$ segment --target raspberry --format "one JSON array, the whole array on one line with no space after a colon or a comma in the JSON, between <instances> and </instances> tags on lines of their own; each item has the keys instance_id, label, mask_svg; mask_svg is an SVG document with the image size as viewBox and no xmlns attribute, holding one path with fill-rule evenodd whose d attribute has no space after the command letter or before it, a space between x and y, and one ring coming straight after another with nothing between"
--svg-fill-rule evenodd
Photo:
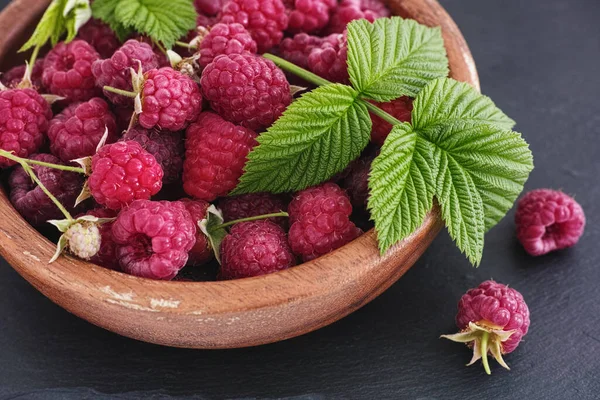
<instances>
[{"instance_id":1,"label":"raspberry","mask_svg":"<svg viewBox=\"0 0 600 400\"><path fill-rule=\"evenodd\" d=\"M45 224L48 220L65 218L61 212L21 166L17 166L12 172L8 180L10 191L10 200L17 211L29 222L36 227ZM40 181L58 200L69 212L75 211L74 205L83 185L83 176L77 173L63 171L35 165L30 165ZM56 164L62 164L60 160L51 154L38 154L30 157L32 160Z\"/></svg>"},{"instance_id":2,"label":"raspberry","mask_svg":"<svg viewBox=\"0 0 600 400\"><path fill-rule=\"evenodd\" d=\"M45 57L44 62L42 79L44 87L53 94L64 97L70 101L86 101L99 94L92 71L92 64L98 60L100 56L96 50L88 43L82 40L75 40L69 43L62 42L55 46Z\"/></svg>"},{"instance_id":3,"label":"raspberry","mask_svg":"<svg viewBox=\"0 0 600 400\"><path fill-rule=\"evenodd\" d=\"M349 76L347 64L348 51L346 33L342 34L333 34L325 38L322 45L312 50L307 61L309 69L316 74L330 81L342 83L349 83Z\"/></svg>"},{"instance_id":4,"label":"raspberry","mask_svg":"<svg viewBox=\"0 0 600 400\"><path fill-rule=\"evenodd\" d=\"M372 102L377 106L402 122L411 122L413 106L413 99L406 97L402 97L387 103L380 103ZM392 129L392 125L390 123L371 113L371 117L373 125L371 138L372 142L380 146L382 146Z\"/></svg>"},{"instance_id":5,"label":"raspberry","mask_svg":"<svg viewBox=\"0 0 600 400\"><path fill-rule=\"evenodd\" d=\"M200 14L199 14L197 18L196 25L199 27L209 28L217 24L219 21L217 17L210 17ZM192 40L197 34L195 30L194 29L193 34L188 42Z\"/></svg>"},{"instance_id":6,"label":"raspberry","mask_svg":"<svg viewBox=\"0 0 600 400\"><path fill-rule=\"evenodd\" d=\"M242 25L237 23L227 24L220 23L213 26L208 34L202 41L199 48L199 52L200 56L199 63L201 67L205 67L213 61L218 55L227 54L241 54L246 51L253 53L257 53L257 45L248 32Z\"/></svg>"},{"instance_id":7,"label":"raspberry","mask_svg":"<svg viewBox=\"0 0 600 400\"><path fill-rule=\"evenodd\" d=\"M290 87L283 72L271 61L252 54L220 55L203 70L201 84L205 98L210 101L211 107L225 119L232 122L257 131L270 126L284 111L291 102Z\"/></svg>"},{"instance_id":8,"label":"raspberry","mask_svg":"<svg viewBox=\"0 0 600 400\"><path fill-rule=\"evenodd\" d=\"M195 198L207 201L213 201L218 197L226 195L237 186L239 179L243 173L248 154L257 143L256 139L257 135L253 131L226 121L214 113L206 112L201 114L197 121L188 128L186 134L186 154L184 165L183 182L186 193Z\"/></svg>"},{"instance_id":9,"label":"raspberry","mask_svg":"<svg viewBox=\"0 0 600 400\"><path fill-rule=\"evenodd\" d=\"M265 53L280 43L283 37L283 33L286 29L288 25L288 17L284 6L281 0L228 0L223 6L220 16L220 22L227 23L240 23L248 30L257 44L259 53Z\"/></svg>"},{"instance_id":10,"label":"raspberry","mask_svg":"<svg viewBox=\"0 0 600 400\"><path fill-rule=\"evenodd\" d=\"M291 38L285 38L282 42L279 49L283 58L303 68L308 68L308 57L314 49L322 46L324 42L324 38L309 35L305 33L300 33Z\"/></svg>"},{"instance_id":11,"label":"raspberry","mask_svg":"<svg viewBox=\"0 0 600 400\"><path fill-rule=\"evenodd\" d=\"M119 266L116 256L116 244L113 237L112 230L113 222L103 224L98 227L101 238L100 247L98 251L90 260L93 263L109 269L118 270ZM102 218L115 218L118 214L116 211L103 208L97 208L79 216L87 215Z\"/></svg>"},{"instance_id":12,"label":"raspberry","mask_svg":"<svg viewBox=\"0 0 600 400\"><path fill-rule=\"evenodd\" d=\"M139 123L145 128L150 129L156 127L167 130L174 131L185 129L191 121L196 119L202 108L202 97L199 86L188 76L169 67L151 70L144 75L144 82L142 92L142 111L139 115Z\"/></svg>"},{"instance_id":13,"label":"raspberry","mask_svg":"<svg viewBox=\"0 0 600 400\"><path fill-rule=\"evenodd\" d=\"M168 184L174 183L180 181L183 167L183 161L185 150L182 132L171 132L165 131L149 130L139 127L134 127L124 134L121 140L128 141L136 141L149 153L153 155L162 168L164 174L163 183Z\"/></svg>"},{"instance_id":14,"label":"raspberry","mask_svg":"<svg viewBox=\"0 0 600 400\"><path fill-rule=\"evenodd\" d=\"M583 234L586 220L582 207L571 197L561 192L548 189L541 189L530 192L520 200L516 215L517 237L527 252L533 256L537 256L574 246Z\"/></svg>"},{"instance_id":15,"label":"raspberry","mask_svg":"<svg viewBox=\"0 0 600 400\"><path fill-rule=\"evenodd\" d=\"M200 229L197 229L196 240L192 249L189 253L189 257L188 264L199 266L204 264L211 260L214 254L206 236ZM200 200L182 199L181 201L184 205L189 213L195 226L198 226L198 222L204 220L207 216L207 211L210 205L207 201Z\"/></svg>"},{"instance_id":16,"label":"raspberry","mask_svg":"<svg viewBox=\"0 0 600 400\"><path fill-rule=\"evenodd\" d=\"M77 257L84 260L89 260L99 252L101 245L101 235L98 227L96 224L89 222L78 222L69 227L64 236L67 242L67 246L70 252Z\"/></svg>"},{"instance_id":17,"label":"raspberry","mask_svg":"<svg viewBox=\"0 0 600 400\"><path fill-rule=\"evenodd\" d=\"M219 207L223 213L225 222L237 220L252 217L275 213L287 210L287 205L281 196L274 195L269 193L256 193L252 194L247 194L233 197L225 198L219 202ZM287 218L277 217L279 218L270 218L269 220L283 227L287 226Z\"/></svg>"},{"instance_id":18,"label":"raspberry","mask_svg":"<svg viewBox=\"0 0 600 400\"><path fill-rule=\"evenodd\" d=\"M189 213L181 202L154 202L147 200L137 200L121 212L111 228L116 245L116 256L123 271L136 276L159 280L172 280L186 264L188 259L188 253L194 245L196 238L196 228Z\"/></svg>"},{"instance_id":19,"label":"raspberry","mask_svg":"<svg viewBox=\"0 0 600 400\"><path fill-rule=\"evenodd\" d=\"M349 174L343 181L342 186L347 192L351 200L351 202L354 208L366 208L369 196L369 189L368 182L370 174L371 166L375 157L369 154L363 156L354 162L352 163Z\"/></svg>"},{"instance_id":20,"label":"raspberry","mask_svg":"<svg viewBox=\"0 0 600 400\"><path fill-rule=\"evenodd\" d=\"M508 369L501 355L513 352L518 346L523 336L527 334L530 323L530 315L528 307L520 293L516 290L490 280L482 283L477 288L469 290L460 300L458 304L458 313L456 317L456 325L462 332L454 335L447 335L441 336L454 341L466 343L474 349L474 356L469 366L482 357L486 372L490 374L487 362L488 351L480 352L484 340L484 346L504 368Z\"/></svg>"},{"instance_id":21,"label":"raspberry","mask_svg":"<svg viewBox=\"0 0 600 400\"><path fill-rule=\"evenodd\" d=\"M295 254L302 257L305 262L317 258L343 246L360 236L362 232L349 218L352 213L352 206L347 194L337 185L333 183L327 183L307 189L297 194L290 204L288 209L291 226L289 234L289 241L292 249Z\"/></svg>"},{"instance_id":22,"label":"raspberry","mask_svg":"<svg viewBox=\"0 0 600 400\"><path fill-rule=\"evenodd\" d=\"M48 131L51 152L65 163L73 160L90 156L96 153L96 148L108 128L107 143L113 143L117 138L117 131L115 117L110 111L107 103L100 98L93 98L87 102L71 104L51 120Z\"/></svg>"},{"instance_id":23,"label":"raspberry","mask_svg":"<svg viewBox=\"0 0 600 400\"><path fill-rule=\"evenodd\" d=\"M132 82L130 68L138 69L140 61L144 72L157 68L159 64L158 60L151 46L136 40L128 40L108 59L95 61L91 68L96 81L96 85L100 88L107 86L127 91L132 91ZM104 95L114 104L118 106L132 106L134 101L130 98L106 91L104 91Z\"/></svg>"},{"instance_id":24,"label":"raspberry","mask_svg":"<svg viewBox=\"0 0 600 400\"><path fill-rule=\"evenodd\" d=\"M287 0L285 2L289 11L289 18L288 31L292 33L304 32L307 33L316 33L325 27L330 22L330 14L337 4L337 0Z\"/></svg>"},{"instance_id":25,"label":"raspberry","mask_svg":"<svg viewBox=\"0 0 600 400\"><path fill-rule=\"evenodd\" d=\"M219 278L223 280L240 279L268 274L287 269L295 265L295 259L287 242L286 234L280 226L265 220L250 222L244 222L235 225L221 243L221 252L222 264Z\"/></svg>"},{"instance_id":26,"label":"raspberry","mask_svg":"<svg viewBox=\"0 0 600 400\"><path fill-rule=\"evenodd\" d=\"M17 157L27 158L32 154L38 151L43 143L45 134L48 128L49 121L52 117L52 112L46 100L34 90L30 89L18 89L0 90L0 148L6 151L13 152ZM9 167L17 163L0 156L0 168Z\"/></svg>"},{"instance_id":27,"label":"raspberry","mask_svg":"<svg viewBox=\"0 0 600 400\"><path fill-rule=\"evenodd\" d=\"M224 0L194 0L194 4L198 13L203 14L207 16L214 16L218 14L221 10L223 6Z\"/></svg>"},{"instance_id":28,"label":"raspberry","mask_svg":"<svg viewBox=\"0 0 600 400\"><path fill-rule=\"evenodd\" d=\"M139 199L148 199L159 192L162 186L163 171L153 155L144 150L137 142L127 141L103 146L92 158L92 172L88 180L89 189L97 203L111 209L118 210Z\"/></svg>"},{"instance_id":29,"label":"raspberry","mask_svg":"<svg viewBox=\"0 0 600 400\"><path fill-rule=\"evenodd\" d=\"M376 19L390 16L390 11L381 0L342 0L333 11L328 28L328 33L339 33L343 32L351 21L361 19L366 19L370 22L372 22Z\"/></svg>"},{"instance_id":30,"label":"raspberry","mask_svg":"<svg viewBox=\"0 0 600 400\"><path fill-rule=\"evenodd\" d=\"M1 83L10 88L16 87L22 80L26 71L26 66L25 64L18 66L11 69L5 73L1 76ZM33 68L31 76L31 80L34 88L38 90L43 90L42 77L43 70L44 58L41 58L36 61Z\"/></svg>"},{"instance_id":31,"label":"raspberry","mask_svg":"<svg viewBox=\"0 0 600 400\"><path fill-rule=\"evenodd\" d=\"M115 34L108 25L97 19L91 19L79 29L77 37L85 41L95 48L102 58L110 58L116 50L120 47L121 43Z\"/></svg>"}]
</instances>

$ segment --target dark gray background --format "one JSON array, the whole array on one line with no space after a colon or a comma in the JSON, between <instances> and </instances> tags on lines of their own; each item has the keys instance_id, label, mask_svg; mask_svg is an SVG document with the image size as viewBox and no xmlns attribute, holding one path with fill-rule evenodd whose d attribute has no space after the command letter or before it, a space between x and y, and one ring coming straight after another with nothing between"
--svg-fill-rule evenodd
<instances>
[{"instance_id":1,"label":"dark gray background","mask_svg":"<svg viewBox=\"0 0 600 400\"><path fill-rule=\"evenodd\" d=\"M217 399L225 398L374 399L600 399L600 279L599 232L600 163L598 159L600 124L600 0L446 0L442 1L462 29L478 63L483 89L507 114L517 120L536 157L536 168L526 188L553 187L576 195L589 218L585 236L576 248L541 258L527 257L515 240L512 213L488 235L484 260L480 269L473 269L444 233L406 276L379 299L342 321L313 334L274 345L234 351L194 351L163 348L126 339L100 329L78 319L51 303L20 278L3 260L0 269L0 399L184 398ZM480 366L464 367L470 356L466 347L437 339L440 334L452 332L457 299L465 290L491 277L521 290L529 304L532 317L531 330L517 351L506 358L512 369L511 373L495 366L491 377L485 376Z\"/></svg>"}]
</instances>

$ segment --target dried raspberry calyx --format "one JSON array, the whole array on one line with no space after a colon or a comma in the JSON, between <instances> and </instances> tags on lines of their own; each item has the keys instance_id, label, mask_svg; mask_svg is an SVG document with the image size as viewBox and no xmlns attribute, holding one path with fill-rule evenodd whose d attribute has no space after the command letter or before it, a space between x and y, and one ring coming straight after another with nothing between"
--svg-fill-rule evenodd
<instances>
[{"instance_id":1,"label":"dried raspberry calyx","mask_svg":"<svg viewBox=\"0 0 600 400\"><path fill-rule=\"evenodd\" d=\"M51 220L47 222L57 227L59 231L63 233L58 242L56 252L49 262L52 263L66 250L81 259L88 260L95 256L100 251L101 245L101 235L98 227L104 224L113 222L116 218L98 218L94 216L84 216L76 219L71 218L64 220Z\"/></svg>"}]
</instances>

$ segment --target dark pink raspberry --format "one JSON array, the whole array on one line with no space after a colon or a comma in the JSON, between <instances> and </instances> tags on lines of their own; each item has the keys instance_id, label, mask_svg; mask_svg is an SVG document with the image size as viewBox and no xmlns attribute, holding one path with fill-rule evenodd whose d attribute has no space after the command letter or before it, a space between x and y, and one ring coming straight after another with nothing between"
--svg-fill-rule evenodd
<instances>
[{"instance_id":1,"label":"dark pink raspberry","mask_svg":"<svg viewBox=\"0 0 600 400\"><path fill-rule=\"evenodd\" d=\"M44 87L53 94L64 97L70 101L86 101L99 94L92 71L92 64L101 58L98 52L88 43L82 40L75 40L69 43L61 42L50 51L47 54L44 60L44 69L42 77Z\"/></svg>"},{"instance_id":2,"label":"dark pink raspberry","mask_svg":"<svg viewBox=\"0 0 600 400\"><path fill-rule=\"evenodd\" d=\"M258 46L258 52L263 53L267 52L272 48L278 45L283 38L283 32L288 28L288 17L284 6L281 0L227 0L223 6L220 16L220 22L227 23L240 23L249 31Z\"/></svg>"},{"instance_id":3,"label":"dark pink raspberry","mask_svg":"<svg viewBox=\"0 0 600 400\"><path fill-rule=\"evenodd\" d=\"M324 38L309 35L305 33L300 33L293 36L293 38L285 38L280 45L279 50L283 58L303 68L308 68L308 57L314 49L322 46L324 42Z\"/></svg>"},{"instance_id":4,"label":"dark pink raspberry","mask_svg":"<svg viewBox=\"0 0 600 400\"><path fill-rule=\"evenodd\" d=\"M65 219L62 213L56 206L20 165L13 170L8 181L11 202L17 211L30 223L35 226L40 226L53 219ZM75 202L83 186L83 175L35 165L30 165L40 181L58 200L69 212L75 213ZM58 158L49 154L38 154L30 157L31 160L64 165Z\"/></svg>"},{"instance_id":5,"label":"dark pink raspberry","mask_svg":"<svg viewBox=\"0 0 600 400\"><path fill-rule=\"evenodd\" d=\"M413 99L405 96L387 103L380 103L372 102L377 106L402 122L411 122L413 106ZM390 123L371 113L372 125L372 133L371 138L372 142L380 146L382 146L392 129L392 125Z\"/></svg>"},{"instance_id":6,"label":"dark pink raspberry","mask_svg":"<svg viewBox=\"0 0 600 400\"><path fill-rule=\"evenodd\" d=\"M52 111L45 99L33 89L18 89L0 90L0 148L23 158L27 158L39 150L44 141L44 135L48 128L49 121L52 117ZM0 156L0 168L16 165L13 161Z\"/></svg>"},{"instance_id":7,"label":"dark pink raspberry","mask_svg":"<svg viewBox=\"0 0 600 400\"><path fill-rule=\"evenodd\" d=\"M96 19L91 19L79 29L77 37L89 43L91 46L95 48L102 58L110 58L116 50L120 47L121 43L109 26L100 20Z\"/></svg>"},{"instance_id":8,"label":"dark pink raspberry","mask_svg":"<svg viewBox=\"0 0 600 400\"><path fill-rule=\"evenodd\" d=\"M144 82L142 92L142 111L139 115L139 124L148 129L156 127L162 130L178 131L186 128L200 114L202 106L202 95L197 83L188 76L169 67L151 70L144 74Z\"/></svg>"},{"instance_id":9,"label":"dark pink raspberry","mask_svg":"<svg viewBox=\"0 0 600 400\"><path fill-rule=\"evenodd\" d=\"M183 165L183 161L185 150L183 136L181 132L158 131L154 129L150 130L137 126L132 128L123 136L121 140L128 141L135 141L139 143L141 147L154 156L163 169L164 176L163 181L164 184L171 184L181 180Z\"/></svg>"},{"instance_id":10,"label":"dark pink raspberry","mask_svg":"<svg viewBox=\"0 0 600 400\"><path fill-rule=\"evenodd\" d=\"M349 83L349 76L347 64L348 51L347 44L346 33L342 34L333 34L325 37L321 46L312 50L307 61L309 69L316 74L330 81L341 83Z\"/></svg>"},{"instance_id":11,"label":"dark pink raspberry","mask_svg":"<svg viewBox=\"0 0 600 400\"><path fill-rule=\"evenodd\" d=\"M586 220L582 207L571 197L562 192L548 189L539 189L530 192L520 200L516 215L517 237L528 253L534 256L538 256L574 246L578 242L584 231Z\"/></svg>"},{"instance_id":12,"label":"dark pink raspberry","mask_svg":"<svg viewBox=\"0 0 600 400\"><path fill-rule=\"evenodd\" d=\"M196 25L199 27L209 28L215 25L220 21L217 17L212 17L206 16L202 14L199 14L197 18ZM190 41L197 35L196 31L192 31L194 35L188 40Z\"/></svg>"},{"instance_id":13,"label":"dark pink raspberry","mask_svg":"<svg viewBox=\"0 0 600 400\"><path fill-rule=\"evenodd\" d=\"M194 4L198 13L203 14L207 16L214 16L218 14L221 10L223 6L224 0L194 0Z\"/></svg>"},{"instance_id":14,"label":"dark pink raspberry","mask_svg":"<svg viewBox=\"0 0 600 400\"><path fill-rule=\"evenodd\" d=\"M469 366L482 357L486 372L490 373L489 366L487 360L488 351L481 352L482 341L485 341L484 346L495 359L504 367L508 369L501 355L511 353L517 348L523 336L527 334L530 324L530 315L528 307L520 293L516 290L490 280L484 282L476 288L470 290L462 296L458 304L458 313L456 317L456 323L461 332L454 335L444 335L443 337L454 341L466 343L474 349L474 356Z\"/></svg>"},{"instance_id":15,"label":"dark pink raspberry","mask_svg":"<svg viewBox=\"0 0 600 400\"><path fill-rule=\"evenodd\" d=\"M97 203L111 209L117 210L126 207L134 201L140 199L147 200L159 192L162 187L163 170L154 156L143 149L136 141L126 141L103 146L92 158L92 172L88 180L89 189Z\"/></svg>"},{"instance_id":16,"label":"dark pink raspberry","mask_svg":"<svg viewBox=\"0 0 600 400\"><path fill-rule=\"evenodd\" d=\"M113 221L103 224L98 227L101 237L100 251L90 259L90 262L103 267L114 270L118 270L120 269L118 261L116 257L116 244L113 237L112 230ZM85 215L100 218L116 218L118 214L115 210L111 210L104 208L97 208L89 211L87 211L79 216L80 217Z\"/></svg>"},{"instance_id":17,"label":"dark pink raspberry","mask_svg":"<svg viewBox=\"0 0 600 400\"><path fill-rule=\"evenodd\" d=\"M357 160L351 164L349 173L343 181L342 186L348 194L355 209L366 209L369 197L369 185L368 187L371 166L375 156L370 154L367 154L362 156Z\"/></svg>"},{"instance_id":18,"label":"dark pink raspberry","mask_svg":"<svg viewBox=\"0 0 600 400\"><path fill-rule=\"evenodd\" d=\"M337 4L337 0L287 0L285 2L289 10L289 18L288 31L292 33L297 33L301 32L308 33L317 33L329 23L330 19L330 14Z\"/></svg>"},{"instance_id":19,"label":"dark pink raspberry","mask_svg":"<svg viewBox=\"0 0 600 400\"><path fill-rule=\"evenodd\" d=\"M188 128L186 134L186 155L184 163L183 184L187 194L197 199L212 201L218 197L226 195L237 186L247 160L247 156L256 144L256 133L248 129L223 120L219 115L208 112L201 114L197 121Z\"/></svg>"},{"instance_id":20,"label":"dark pink raspberry","mask_svg":"<svg viewBox=\"0 0 600 400\"><path fill-rule=\"evenodd\" d=\"M213 61L215 57L224 54L241 54L245 52L257 53L257 45L243 25L237 23L227 24L220 23L213 26L208 34L202 41L199 48L199 54L200 56L199 63L201 67L205 67Z\"/></svg>"},{"instance_id":21,"label":"dark pink raspberry","mask_svg":"<svg viewBox=\"0 0 600 400\"><path fill-rule=\"evenodd\" d=\"M333 11L328 28L328 33L342 33L350 22L359 19L365 19L372 23L376 19L390 16L390 12L382 0L342 0Z\"/></svg>"},{"instance_id":22,"label":"dark pink raspberry","mask_svg":"<svg viewBox=\"0 0 600 400\"><path fill-rule=\"evenodd\" d=\"M225 222L233 221L246 218L276 213L287 210L287 205L282 196L266 193L255 193L225 198L219 202L219 207L223 213ZM287 226L287 218L281 217L276 218L270 218L269 220L283 227Z\"/></svg>"},{"instance_id":23,"label":"dark pink raspberry","mask_svg":"<svg viewBox=\"0 0 600 400\"><path fill-rule=\"evenodd\" d=\"M15 67L11 69L5 73L1 75L0 79L1 83L10 88L15 88L23 80L26 69L26 65L24 64ZM43 87L42 78L43 71L44 57L36 61L33 68L31 75L31 80L34 88L41 92L43 91Z\"/></svg>"},{"instance_id":24,"label":"dark pink raspberry","mask_svg":"<svg viewBox=\"0 0 600 400\"><path fill-rule=\"evenodd\" d=\"M188 260L188 253L193 247L196 240L196 228L189 213L181 202L154 202L147 200L137 200L126 209L122 210L113 225L112 230L114 240L117 245L116 255L122 270L127 273L135 276L158 280L172 280L186 264Z\"/></svg>"},{"instance_id":25,"label":"dark pink raspberry","mask_svg":"<svg viewBox=\"0 0 600 400\"><path fill-rule=\"evenodd\" d=\"M140 62L144 72L158 68L159 62L151 46L136 40L131 39L126 42L108 59L95 61L91 68L96 81L96 85L100 88L107 86L127 91L132 91L132 84L131 67L137 72ZM118 106L127 106L131 107L133 104L133 99L104 90L104 95L108 98L110 102Z\"/></svg>"},{"instance_id":26,"label":"dark pink raspberry","mask_svg":"<svg viewBox=\"0 0 600 400\"><path fill-rule=\"evenodd\" d=\"M100 141L108 128L107 143L112 143L117 140L117 131L115 117L111 112L107 103L102 98L93 98L87 102L71 104L51 120L48 131L51 152L65 163L77 159L94 155Z\"/></svg>"},{"instance_id":27,"label":"dark pink raspberry","mask_svg":"<svg viewBox=\"0 0 600 400\"><path fill-rule=\"evenodd\" d=\"M288 207L291 226L289 234L289 241L294 254L302 257L305 262L315 259L341 247L357 238L363 232L349 219L352 212L352 206L348 195L337 185L333 183L327 183L307 189L298 193Z\"/></svg>"},{"instance_id":28,"label":"dark pink raspberry","mask_svg":"<svg viewBox=\"0 0 600 400\"><path fill-rule=\"evenodd\" d=\"M297 264L287 241L285 231L278 225L265 220L250 222L245 222L234 225L230 232L221 243L221 254L222 264L219 279L226 280L246 278L268 274L284 270Z\"/></svg>"},{"instance_id":29,"label":"dark pink raspberry","mask_svg":"<svg viewBox=\"0 0 600 400\"><path fill-rule=\"evenodd\" d=\"M268 127L277 120L291 102L290 86L283 72L271 61L256 55L247 53L243 54L221 55L205 68L202 74L201 83L203 93L213 109L228 121L241 125L253 130L258 131Z\"/></svg>"},{"instance_id":30,"label":"dark pink raspberry","mask_svg":"<svg viewBox=\"0 0 600 400\"><path fill-rule=\"evenodd\" d=\"M213 258L214 254L206 236L200 229L197 229L196 240L193 248L190 250L188 264L195 266L199 266L208 262ZM207 211L210 205L207 201L200 200L182 199L181 201L184 205L191 216L193 222L198 228L198 223L207 218Z\"/></svg>"}]
</instances>

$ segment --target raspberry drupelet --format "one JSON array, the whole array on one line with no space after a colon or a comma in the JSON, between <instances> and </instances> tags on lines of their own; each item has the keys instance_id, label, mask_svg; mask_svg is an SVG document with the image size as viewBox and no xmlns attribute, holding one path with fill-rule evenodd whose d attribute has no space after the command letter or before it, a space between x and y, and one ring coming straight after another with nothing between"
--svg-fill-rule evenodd
<instances>
[{"instance_id":1,"label":"raspberry drupelet","mask_svg":"<svg viewBox=\"0 0 600 400\"><path fill-rule=\"evenodd\" d=\"M411 122L412 118L413 103L413 99L405 96L387 103L380 103L372 102L377 106L400 121L403 122ZM372 142L380 146L382 146L392 129L392 125L388 122L375 115L370 113L372 121L372 133L371 138Z\"/></svg>"},{"instance_id":2,"label":"raspberry drupelet","mask_svg":"<svg viewBox=\"0 0 600 400\"><path fill-rule=\"evenodd\" d=\"M287 211L287 205L282 196L269 193L254 193L224 198L218 202L219 207L223 213L224 221L227 222L258 216L276 213L283 211ZM287 218L283 217L269 218L269 220L283 227L287 227Z\"/></svg>"},{"instance_id":3,"label":"raspberry drupelet","mask_svg":"<svg viewBox=\"0 0 600 400\"><path fill-rule=\"evenodd\" d=\"M257 53L257 44L249 33L242 24L234 23L228 24L220 23L213 26L208 34L202 40L199 47L199 56L200 54L199 65L205 67L211 63L219 55L241 54L245 52L253 53Z\"/></svg>"},{"instance_id":4,"label":"raspberry drupelet","mask_svg":"<svg viewBox=\"0 0 600 400\"><path fill-rule=\"evenodd\" d=\"M200 266L210 261L214 256L214 254L207 237L200 229L197 229L195 244L189 253L189 257L188 264L195 266ZM208 202L201 200L182 199L181 201L191 215L192 221L196 227L198 227L198 223L207 217L207 211L210 206Z\"/></svg>"}]
</instances>

